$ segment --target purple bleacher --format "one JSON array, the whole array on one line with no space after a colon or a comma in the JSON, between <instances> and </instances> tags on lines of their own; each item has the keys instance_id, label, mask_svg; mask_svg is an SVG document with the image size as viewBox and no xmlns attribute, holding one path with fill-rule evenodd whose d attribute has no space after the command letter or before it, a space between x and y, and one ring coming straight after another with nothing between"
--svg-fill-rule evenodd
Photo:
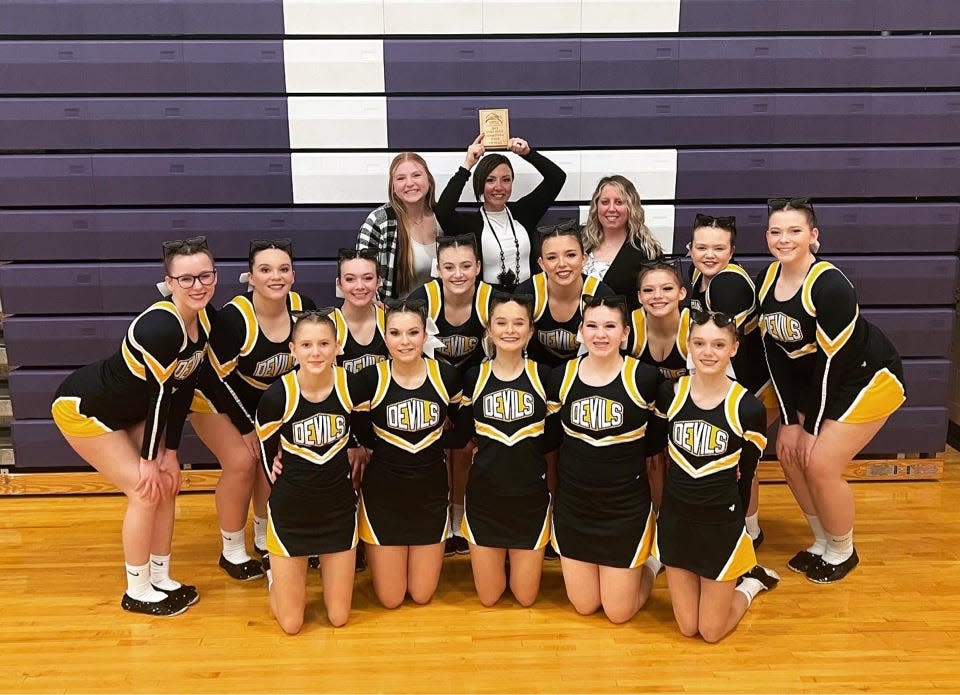
<instances>
[{"instance_id":1,"label":"purple bleacher","mask_svg":"<svg viewBox=\"0 0 960 695\"><path fill-rule=\"evenodd\" d=\"M951 30L955 31L960 30L960 5L954 0L922 0L915 2L906 3L901 0L859 0L876 6L876 16L874 28L878 30L933 30L942 31Z\"/></svg>"},{"instance_id":2,"label":"purple bleacher","mask_svg":"<svg viewBox=\"0 0 960 695\"><path fill-rule=\"evenodd\" d=\"M369 207L358 208L272 208L219 210L189 209L165 210L70 210L56 211L34 210L22 211L0 210L0 260L29 261L49 261L106 258L117 260L159 260L162 241L205 235L216 258L246 258L250 239L288 237L293 240L295 258L333 258L340 247L353 247L360 227L370 211Z\"/></svg>"},{"instance_id":3,"label":"purple bleacher","mask_svg":"<svg viewBox=\"0 0 960 695\"><path fill-rule=\"evenodd\" d=\"M9 150L66 149L289 149L289 141L286 100L282 98L172 98L0 99L0 148Z\"/></svg>"},{"instance_id":4,"label":"purple bleacher","mask_svg":"<svg viewBox=\"0 0 960 695\"><path fill-rule=\"evenodd\" d=\"M581 43L580 88L583 92L635 91L656 90L670 91L677 89L679 39L656 38L634 39L612 39L598 38L594 39L583 39Z\"/></svg>"},{"instance_id":5,"label":"purple bleacher","mask_svg":"<svg viewBox=\"0 0 960 695\"><path fill-rule=\"evenodd\" d=\"M579 39L545 39L525 37L521 39L473 39L385 40L383 45L385 88L386 94L409 93L452 93L557 92L576 91L581 88L578 70L581 43ZM502 105L498 97L490 96L484 108L497 108Z\"/></svg>"},{"instance_id":6,"label":"purple bleacher","mask_svg":"<svg viewBox=\"0 0 960 695\"><path fill-rule=\"evenodd\" d=\"M0 6L0 23L4 34L12 36L77 35L159 35L282 34L284 30L282 0L164 0L128 0L124 2L106 2L102 0L5 0Z\"/></svg>"},{"instance_id":7,"label":"purple bleacher","mask_svg":"<svg viewBox=\"0 0 960 695\"><path fill-rule=\"evenodd\" d=\"M94 191L91 156L85 155L0 155L0 201L9 206L48 205L52 204L80 206L94 204Z\"/></svg>"},{"instance_id":8,"label":"purple bleacher","mask_svg":"<svg viewBox=\"0 0 960 695\"><path fill-rule=\"evenodd\" d=\"M121 339L133 316L122 315L118 316L14 316L4 319L4 330L9 364L26 367L53 367L76 366L100 359L118 349ZM948 308L864 308L862 315L878 326L888 335L903 357L943 358L950 355L954 312ZM322 306L335 303L330 284L317 286L308 281L296 286ZM311 295L307 291L320 289Z\"/></svg>"},{"instance_id":9,"label":"purple bleacher","mask_svg":"<svg viewBox=\"0 0 960 695\"><path fill-rule=\"evenodd\" d=\"M57 388L72 370L66 369L16 369L10 372L9 385L13 406L13 415L18 420L45 419L49 417L51 403ZM940 406L948 400L951 368L950 360L942 359L905 359L904 366L907 397L906 407L929 407Z\"/></svg>"},{"instance_id":10,"label":"purple bleacher","mask_svg":"<svg viewBox=\"0 0 960 695\"><path fill-rule=\"evenodd\" d=\"M815 198L825 198L954 196L960 165L960 147L891 148L816 148L739 150L681 150L678 154L676 198L681 199L767 198L788 191L800 191Z\"/></svg>"},{"instance_id":11,"label":"purple bleacher","mask_svg":"<svg viewBox=\"0 0 960 695\"><path fill-rule=\"evenodd\" d=\"M50 419L15 421L11 427L16 468L18 472L26 470L83 469L89 470L89 466L72 450ZM194 466L210 467L216 464L216 459L206 448L195 434L188 422L185 427L178 455L181 464L188 463Z\"/></svg>"},{"instance_id":12,"label":"purple bleacher","mask_svg":"<svg viewBox=\"0 0 960 695\"><path fill-rule=\"evenodd\" d=\"M779 0L682 0L680 4L680 32L707 32L711 33L759 31L835 31L872 30L874 26L874 6L877 0Z\"/></svg>"},{"instance_id":13,"label":"purple bleacher","mask_svg":"<svg viewBox=\"0 0 960 695\"><path fill-rule=\"evenodd\" d=\"M863 253L866 249L871 253L955 253L960 244L960 203L936 203L866 204L816 204L821 243L826 253ZM684 252L697 212L718 216L733 215L737 218L737 253L742 254L767 254L765 231L767 227L767 205L701 205L677 205L675 214L674 253ZM799 189L790 189L793 194L798 194ZM0 229L2 229L2 213L0 213Z\"/></svg>"},{"instance_id":14,"label":"purple bleacher","mask_svg":"<svg viewBox=\"0 0 960 695\"><path fill-rule=\"evenodd\" d=\"M63 315L105 313L110 314L134 314L160 298L154 283L162 280L162 269L159 263L85 263L81 264L12 264L0 266L0 288L5 312L22 315ZM317 302L330 303L334 295L335 262L304 261L296 264L297 278L296 289ZM218 262L218 289L213 301L214 306L219 306L246 289L238 281L239 274L248 270L247 262Z\"/></svg>"},{"instance_id":15,"label":"purple bleacher","mask_svg":"<svg viewBox=\"0 0 960 695\"><path fill-rule=\"evenodd\" d=\"M856 289L861 306L884 305L952 305L955 301L955 291L959 262L957 256L833 256L829 253L821 253L819 257L836 265L847 277ZM769 256L758 257L744 256L737 259L753 278L772 262Z\"/></svg>"},{"instance_id":16,"label":"purple bleacher","mask_svg":"<svg viewBox=\"0 0 960 695\"><path fill-rule=\"evenodd\" d=\"M393 149L414 149L426 142L437 148L464 149L475 138L478 131L478 109L490 106L490 98L481 96L463 97L388 97L387 103L388 146ZM509 109L509 125L511 134L531 138L538 148L579 146L581 142L580 99L576 97L497 97L496 106ZM606 143L590 142L595 145Z\"/></svg>"},{"instance_id":17,"label":"purple bleacher","mask_svg":"<svg viewBox=\"0 0 960 695\"><path fill-rule=\"evenodd\" d=\"M101 95L123 93L158 94L215 94L219 93L280 94L285 90L282 42L278 41L141 41L38 41L0 42L0 63L7 68L0 72L0 94L88 94Z\"/></svg>"},{"instance_id":18,"label":"purple bleacher","mask_svg":"<svg viewBox=\"0 0 960 695\"><path fill-rule=\"evenodd\" d=\"M97 205L246 204L292 204L292 185L289 154L218 154L214 155L188 154L125 154L121 155L96 155L92 156L94 189L94 200Z\"/></svg>"}]
</instances>

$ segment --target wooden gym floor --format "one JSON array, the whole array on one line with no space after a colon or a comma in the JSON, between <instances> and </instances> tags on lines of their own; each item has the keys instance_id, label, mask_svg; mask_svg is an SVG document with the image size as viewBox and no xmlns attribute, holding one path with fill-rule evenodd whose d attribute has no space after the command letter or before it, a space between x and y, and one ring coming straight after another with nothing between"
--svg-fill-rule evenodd
<instances>
[{"instance_id":1,"label":"wooden gym floor","mask_svg":"<svg viewBox=\"0 0 960 695\"><path fill-rule=\"evenodd\" d=\"M180 497L174 552L174 576L198 584L202 599L183 616L159 620L124 613L118 605L124 587L119 538L123 499L117 496L0 497L0 654L4 662L1 692L385 692L467 693L602 692L960 692L960 461L955 453L947 459L941 482L855 483L859 514L855 540L863 562L844 582L834 586L815 586L784 568L787 558L807 543L806 530L785 484L762 486L762 521L767 540L759 553L761 562L781 572L781 587L759 596L738 629L718 646L682 637L674 625L664 578L660 577L648 606L629 624L614 627L601 615L578 617L565 599L558 563L547 563L540 600L528 610L507 599L487 610L475 599L467 557L448 558L434 603L388 611L376 605L368 572L358 576L351 620L345 628L333 629L323 619L318 573L311 572L307 625L298 637L283 636L268 613L265 581L234 583L216 565L219 548L212 496L204 492Z\"/></svg>"}]
</instances>

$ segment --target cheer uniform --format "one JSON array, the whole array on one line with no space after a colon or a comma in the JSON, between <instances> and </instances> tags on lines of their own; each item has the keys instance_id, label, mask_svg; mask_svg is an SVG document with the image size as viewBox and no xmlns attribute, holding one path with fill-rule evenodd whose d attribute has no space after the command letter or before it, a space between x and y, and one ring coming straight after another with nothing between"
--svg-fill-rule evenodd
<instances>
[{"instance_id":1,"label":"cheer uniform","mask_svg":"<svg viewBox=\"0 0 960 695\"><path fill-rule=\"evenodd\" d=\"M435 356L457 367L461 374L465 374L467 370L479 364L485 358L481 343L489 317L489 305L492 286L481 280L477 282L469 318L462 324L455 326L448 322L443 310L443 288L441 280L433 279L410 294L410 299L426 301L427 314L435 323L438 329L437 337L444 345L435 351Z\"/></svg>"},{"instance_id":2,"label":"cheer uniform","mask_svg":"<svg viewBox=\"0 0 960 695\"><path fill-rule=\"evenodd\" d=\"M443 542L448 536L448 484L443 435L447 416L454 418L462 396L461 379L456 367L425 357L426 377L422 385L412 389L401 387L392 377L392 359L366 368L357 375L357 392L355 396L356 433L362 443L373 451L362 481L359 515L360 540L375 545L429 545Z\"/></svg>"},{"instance_id":3,"label":"cheer uniform","mask_svg":"<svg viewBox=\"0 0 960 695\"><path fill-rule=\"evenodd\" d=\"M565 436L560 449L556 501L553 513L553 546L560 556L611 567L636 568L648 557L654 534L655 520L645 466L646 448L645 434L656 394L658 375L654 368L626 355L619 375L606 385L598 387L583 384L578 373L581 357L553 371L549 397L561 404L560 415Z\"/></svg>"},{"instance_id":4,"label":"cheer uniform","mask_svg":"<svg viewBox=\"0 0 960 695\"><path fill-rule=\"evenodd\" d=\"M765 364L758 319L758 308L755 285L746 271L737 263L730 263L711 279L705 290L700 289L702 274L694 267L691 279L690 308L695 310L724 313L734 317L739 334L739 346L737 352L731 359L732 374L728 374L760 399L765 406L772 409L777 407L770 376Z\"/></svg>"},{"instance_id":5,"label":"cheer uniform","mask_svg":"<svg viewBox=\"0 0 960 695\"><path fill-rule=\"evenodd\" d=\"M628 340L627 353L644 363L656 367L659 371L663 379L675 381L681 377L689 374L688 361L688 340L690 328L690 321L689 310L685 308L680 312L680 322L676 338L670 351L663 360L656 360L651 354L648 339L645 310L641 307L631 312L630 323L631 331Z\"/></svg>"},{"instance_id":6,"label":"cheer uniform","mask_svg":"<svg viewBox=\"0 0 960 695\"><path fill-rule=\"evenodd\" d=\"M342 327L338 321L343 316L340 311L335 312L334 320L337 325L338 334L337 338L342 354L337 356L337 365L342 367L351 373L358 373L364 368L375 364L388 358L389 354L385 342L385 313L383 309L374 305L376 326L373 337L369 343L365 345L360 344L350 332L344 318Z\"/></svg>"},{"instance_id":7,"label":"cheer uniform","mask_svg":"<svg viewBox=\"0 0 960 695\"><path fill-rule=\"evenodd\" d=\"M582 319L583 301L568 321L556 321L550 313L549 306L548 280L546 274L541 272L519 285L516 294L526 294L534 297L534 335L529 347L530 356L536 361L552 367L556 367L577 356L580 345L576 338ZM614 295L612 290L595 276L584 276L581 297L592 296L606 297Z\"/></svg>"},{"instance_id":8,"label":"cheer uniform","mask_svg":"<svg viewBox=\"0 0 960 695\"><path fill-rule=\"evenodd\" d=\"M146 422L140 455L145 460L156 460L161 444L161 436L167 449L174 450L178 448L199 371L207 352L213 309L205 308L198 313L197 340L192 340L174 303L169 299L154 304L134 319L128 329L118 352L108 358L80 368L67 377L57 390L52 407L52 417L62 433L76 437L90 437L105 434Z\"/></svg>"},{"instance_id":9,"label":"cheer uniform","mask_svg":"<svg viewBox=\"0 0 960 695\"><path fill-rule=\"evenodd\" d=\"M828 262L816 261L811 266L800 289L786 301L777 300L774 290L780 271L780 262L774 262L758 278L761 332L765 354L784 424L798 424L797 412L804 413L804 428L815 436L826 419L847 423L866 423L889 416L905 401L902 365L895 348L884 334L860 315L854 288L842 272Z\"/></svg>"},{"instance_id":10,"label":"cheer uniform","mask_svg":"<svg viewBox=\"0 0 960 695\"><path fill-rule=\"evenodd\" d=\"M210 340L210 365L216 378L202 377L203 394L213 411L227 414L241 435L254 431L255 412L260 398L272 383L294 368L296 362L289 348L289 335L280 342L270 341L260 329L254 306L252 291L233 299L219 311ZM291 291L287 298L287 307L290 312L316 308L312 300Z\"/></svg>"},{"instance_id":11,"label":"cheer uniform","mask_svg":"<svg viewBox=\"0 0 960 695\"><path fill-rule=\"evenodd\" d=\"M549 382L550 368L527 359L520 376L505 382L494 374L491 361L486 361L468 372L464 384L464 395L457 423L457 438L465 441L475 434L478 440L478 449L469 471L461 533L470 543L490 547L540 550L546 546L550 536L550 496L546 483L544 454L559 446L560 431L555 417L559 404L547 400L544 384Z\"/></svg>"},{"instance_id":12,"label":"cheer uniform","mask_svg":"<svg viewBox=\"0 0 960 695\"><path fill-rule=\"evenodd\" d=\"M757 565L753 542L746 529L744 518L750 495L750 487L759 458L766 445L766 417L764 405L743 386L733 380L723 401L712 409L702 409L691 399L691 379L688 375L675 383L665 382L659 390L656 409L657 423L651 426L651 446L662 446L665 435L669 461L653 554L666 565L687 570L707 579L726 581L735 579Z\"/></svg>"},{"instance_id":13,"label":"cheer uniform","mask_svg":"<svg viewBox=\"0 0 960 695\"><path fill-rule=\"evenodd\" d=\"M346 370L338 367L334 369L334 383L330 394L321 402L311 402L302 395L296 372L288 372L268 388L259 402L256 413L256 431L261 443L262 462L269 481L270 468L278 450L282 450L283 470L273 485L268 504L267 549L271 554L294 557L341 552L355 547L358 537L356 499L347 452L350 435L350 414L353 408Z\"/></svg>"}]
</instances>

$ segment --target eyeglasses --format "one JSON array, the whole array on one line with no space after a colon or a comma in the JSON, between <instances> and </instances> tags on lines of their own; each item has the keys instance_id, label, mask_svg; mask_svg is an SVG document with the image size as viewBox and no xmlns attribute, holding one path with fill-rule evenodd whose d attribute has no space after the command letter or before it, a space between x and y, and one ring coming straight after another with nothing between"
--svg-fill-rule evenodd
<instances>
[{"instance_id":1,"label":"eyeglasses","mask_svg":"<svg viewBox=\"0 0 960 695\"><path fill-rule=\"evenodd\" d=\"M579 236L580 230L578 222L573 219L569 219L555 225L543 226L537 228L537 232L542 237L571 235Z\"/></svg>"},{"instance_id":2,"label":"eyeglasses","mask_svg":"<svg viewBox=\"0 0 960 695\"><path fill-rule=\"evenodd\" d=\"M475 235L468 233L452 236L439 236L436 241L438 249L441 248L457 246L470 246L471 248L475 248Z\"/></svg>"},{"instance_id":3,"label":"eyeglasses","mask_svg":"<svg viewBox=\"0 0 960 695\"><path fill-rule=\"evenodd\" d=\"M411 311L423 314L427 303L423 300L401 299L386 299L384 302L388 310L392 312L400 312Z\"/></svg>"},{"instance_id":4,"label":"eyeglasses","mask_svg":"<svg viewBox=\"0 0 960 695\"><path fill-rule=\"evenodd\" d=\"M582 299L585 308L594 308L604 306L615 308L626 309L627 303L626 299L623 295L603 296L597 296L585 295Z\"/></svg>"},{"instance_id":5,"label":"eyeglasses","mask_svg":"<svg viewBox=\"0 0 960 695\"><path fill-rule=\"evenodd\" d=\"M198 281L203 286L210 286L216 281L217 273L216 269L203 272L197 275L186 274L178 276L168 276L177 281L180 287L184 289L192 289Z\"/></svg>"},{"instance_id":6,"label":"eyeglasses","mask_svg":"<svg viewBox=\"0 0 960 695\"><path fill-rule=\"evenodd\" d=\"M163 258L165 259L170 256L179 254L188 255L199 251L208 249L206 236L198 236L181 240L171 240L162 242Z\"/></svg>"},{"instance_id":7,"label":"eyeglasses","mask_svg":"<svg viewBox=\"0 0 960 695\"><path fill-rule=\"evenodd\" d=\"M708 215L697 213L694 228L707 227L721 228L736 232L736 217L732 216L715 217Z\"/></svg>"},{"instance_id":8,"label":"eyeglasses","mask_svg":"<svg viewBox=\"0 0 960 695\"><path fill-rule=\"evenodd\" d=\"M358 259L370 260L376 262L378 259L378 253L375 249L369 248L340 248L338 251L338 261L342 261Z\"/></svg>"},{"instance_id":9,"label":"eyeglasses","mask_svg":"<svg viewBox=\"0 0 960 695\"><path fill-rule=\"evenodd\" d=\"M771 198L767 200L768 209L768 213L772 213L784 209L788 207L792 209L803 210L803 209L813 211L814 208L809 197L801 197L797 198Z\"/></svg>"},{"instance_id":10,"label":"eyeglasses","mask_svg":"<svg viewBox=\"0 0 960 695\"><path fill-rule=\"evenodd\" d=\"M337 309L336 307L332 306L291 312L292 321L296 322L302 319L310 317L329 318Z\"/></svg>"},{"instance_id":11,"label":"eyeglasses","mask_svg":"<svg viewBox=\"0 0 960 695\"><path fill-rule=\"evenodd\" d=\"M711 321L719 328L725 327L731 324L735 323L735 316L721 312L717 312L702 310L690 309L690 317L694 324L699 325L703 325Z\"/></svg>"},{"instance_id":12,"label":"eyeglasses","mask_svg":"<svg viewBox=\"0 0 960 695\"><path fill-rule=\"evenodd\" d=\"M283 251L292 257L292 243L290 238L279 238L277 239L254 239L250 242L248 255L251 262L256 254L262 250L271 249L275 249Z\"/></svg>"}]
</instances>

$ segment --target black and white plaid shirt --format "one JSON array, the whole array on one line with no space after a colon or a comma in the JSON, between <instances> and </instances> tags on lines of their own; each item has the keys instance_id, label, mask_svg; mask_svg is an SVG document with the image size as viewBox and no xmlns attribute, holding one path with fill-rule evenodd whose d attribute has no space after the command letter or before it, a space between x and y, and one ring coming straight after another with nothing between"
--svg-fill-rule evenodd
<instances>
[{"instance_id":1,"label":"black and white plaid shirt","mask_svg":"<svg viewBox=\"0 0 960 695\"><path fill-rule=\"evenodd\" d=\"M390 204L385 204L371 211L361 227L356 244L356 249L373 249L377 251L380 270L384 274L381 292L381 298L396 298L394 288L396 273L397 232L397 221L395 212Z\"/></svg>"}]
</instances>

